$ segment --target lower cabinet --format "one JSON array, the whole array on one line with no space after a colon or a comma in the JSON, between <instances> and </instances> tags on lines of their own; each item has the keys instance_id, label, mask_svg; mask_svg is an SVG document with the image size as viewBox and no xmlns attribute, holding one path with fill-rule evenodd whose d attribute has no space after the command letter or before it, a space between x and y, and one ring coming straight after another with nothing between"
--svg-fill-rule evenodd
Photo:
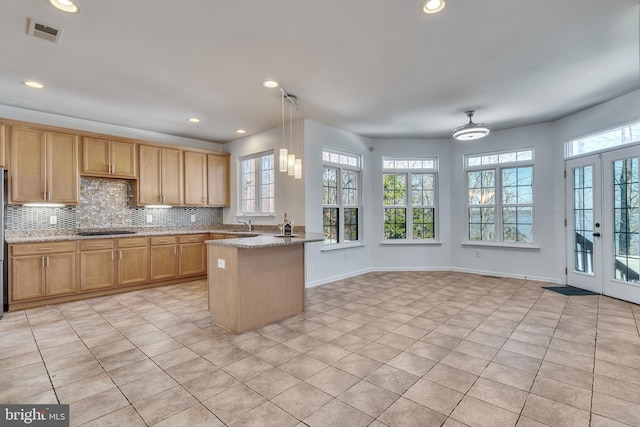
<instances>
[{"instance_id":1,"label":"lower cabinet","mask_svg":"<svg viewBox=\"0 0 640 427\"><path fill-rule=\"evenodd\" d=\"M81 241L80 246L80 291L89 291L109 288L115 286L116 266L114 248L115 241L111 239L102 239L98 240L89 240Z\"/></svg>"},{"instance_id":2,"label":"lower cabinet","mask_svg":"<svg viewBox=\"0 0 640 427\"><path fill-rule=\"evenodd\" d=\"M47 304L49 298L85 293L95 294L101 291L105 293L114 293L118 287L125 287L206 275L207 271L207 250L205 242L209 237L208 233L201 234L96 239L61 242L13 244L9 245L9 304L21 308ZM57 297L56 302L65 301ZM77 295L72 299L78 299Z\"/></svg>"},{"instance_id":3,"label":"lower cabinet","mask_svg":"<svg viewBox=\"0 0 640 427\"><path fill-rule=\"evenodd\" d=\"M117 284L120 286L140 284L149 282L150 272L148 238L127 238L125 239L118 239L117 245L118 247L118 280Z\"/></svg>"},{"instance_id":4,"label":"lower cabinet","mask_svg":"<svg viewBox=\"0 0 640 427\"><path fill-rule=\"evenodd\" d=\"M177 236L151 237L151 281L167 280L176 278L178 277L179 269L177 247L178 240Z\"/></svg>"},{"instance_id":5,"label":"lower cabinet","mask_svg":"<svg viewBox=\"0 0 640 427\"><path fill-rule=\"evenodd\" d=\"M59 243L46 243L11 245L10 250L11 257L9 261L10 265L10 302L19 302L48 297L70 294L76 292L76 261L75 242L63 242Z\"/></svg>"},{"instance_id":6,"label":"lower cabinet","mask_svg":"<svg viewBox=\"0 0 640 427\"><path fill-rule=\"evenodd\" d=\"M207 234L201 234L199 235L187 235L179 236L179 273L180 277L183 277L206 274L207 270L207 254L205 240L207 240Z\"/></svg>"}]
</instances>

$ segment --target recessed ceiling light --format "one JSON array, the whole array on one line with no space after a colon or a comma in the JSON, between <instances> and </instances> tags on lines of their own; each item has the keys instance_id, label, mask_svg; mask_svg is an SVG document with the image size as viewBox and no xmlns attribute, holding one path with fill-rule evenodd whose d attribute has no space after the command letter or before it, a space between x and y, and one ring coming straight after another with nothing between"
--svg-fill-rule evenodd
<instances>
[{"instance_id":1,"label":"recessed ceiling light","mask_svg":"<svg viewBox=\"0 0 640 427\"><path fill-rule=\"evenodd\" d=\"M278 84L276 81L270 80L268 80L263 82L263 86L267 88L274 88L278 86Z\"/></svg>"},{"instance_id":2,"label":"recessed ceiling light","mask_svg":"<svg viewBox=\"0 0 640 427\"><path fill-rule=\"evenodd\" d=\"M200 121L200 119L195 117L192 117L188 119L189 122L194 123L199 123Z\"/></svg>"},{"instance_id":3,"label":"recessed ceiling light","mask_svg":"<svg viewBox=\"0 0 640 427\"><path fill-rule=\"evenodd\" d=\"M428 14L432 14L437 13L443 10L445 6L445 1L443 0L427 0L424 5L423 7L423 11Z\"/></svg>"},{"instance_id":4,"label":"recessed ceiling light","mask_svg":"<svg viewBox=\"0 0 640 427\"><path fill-rule=\"evenodd\" d=\"M22 81L23 84L31 88L41 89L45 87L43 84L35 81Z\"/></svg>"},{"instance_id":5,"label":"recessed ceiling light","mask_svg":"<svg viewBox=\"0 0 640 427\"><path fill-rule=\"evenodd\" d=\"M79 13L80 11L79 7L73 2L69 0L47 0L47 2L56 8L64 12L69 13Z\"/></svg>"},{"instance_id":6,"label":"recessed ceiling light","mask_svg":"<svg viewBox=\"0 0 640 427\"><path fill-rule=\"evenodd\" d=\"M240 129L236 130L236 133L239 134L245 134L246 132L246 131L242 129Z\"/></svg>"}]
</instances>

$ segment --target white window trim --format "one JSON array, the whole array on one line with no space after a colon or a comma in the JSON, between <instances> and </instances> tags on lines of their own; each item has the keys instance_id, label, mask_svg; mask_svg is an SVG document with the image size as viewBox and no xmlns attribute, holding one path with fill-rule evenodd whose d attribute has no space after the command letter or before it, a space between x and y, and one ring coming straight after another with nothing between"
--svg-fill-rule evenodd
<instances>
[{"instance_id":1,"label":"white window trim","mask_svg":"<svg viewBox=\"0 0 640 427\"><path fill-rule=\"evenodd\" d=\"M382 162L391 160L396 161L416 161L429 160L434 161L434 168L390 168L388 169L382 168L382 179L385 174L406 174L407 178L406 185L406 205L403 207L407 210L404 216L407 218L406 231L407 238L403 239L387 239L384 235L384 211L386 207L392 207L384 205L384 195L383 193L382 216L383 220L382 237L381 244L386 245L440 245L439 220L439 166L438 158L399 158L383 157ZM414 207L410 202L410 175L413 173L423 174L426 173L431 173L435 174L435 181L434 186L435 190L434 201L434 238L418 239L413 239L413 214L409 215L409 211Z\"/></svg>"},{"instance_id":2,"label":"white window trim","mask_svg":"<svg viewBox=\"0 0 640 427\"><path fill-rule=\"evenodd\" d=\"M324 174L324 167L329 167L336 168L338 172L337 205L325 205L323 200L322 206L323 212L325 208L338 208L338 236L342 241L335 243L327 243L323 242L323 247L321 251L328 251L358 247L364 247L363 225L362 183L362 155L355 153L323 147L323 158L325 152L357 158L357 165L355 166L342 163L328 161L323 159L322 162L322 170ZM357 172L358 178L357 205L344 205L342 202L342 170ZM358 240L354 241L344 242L344 208L358 208Z\"/></svg>"},{"instance_id":3,"label":"white window trim","mask_svg":"<svg viewBox=\"0 0 640 427\"><path fill-rule=\"evenodd\" d=\"M503 205L502 200L502 169L507 169L517 167L532 167L532 186L535 179L535 150L531 147L526 147L517 149L497 152L472 154L464 156L464 171L465 193L466 200L465 205L465 239L461 244L464 246L485 246L530 249L538 249L540 248L536 241L537 236L536 227L535 186L533 186L532 203L525 205L532 208L532 222L533 242L518 242L504 241L503 231L502 212ZM493 205L495 210L494 215L494 236L495 240L490 241L486 240L469 240L469 193L468 172L480 171L495 170L495 198L496 202ZM508 162L473 166L468 166L468 158L472 157L496 155L527 151L528 150L532 151L532 155L530 160Z\"/></svg>"},{"instance_id":4,"label":"white window trim","mask_svg":"<svg viewBox=\"0 0 640 427\"><path fill-rule=\"evenodd\" d=\"M243 173L242 164L244 160L256 159L258 162L258 167L256 171L256 181L254 184L256 196L256 203L260 203L261 172L259 158L270 155L274 157L274 206L276 202L275 197L275 155L273 150L266 151L243 156L238 159L238 201L236 218L273 218L276 214L274 208L274 212L263 212L258 210L261 206L256 206L256 212L243 212L244 203L243 202Z\"/></svg>"}]
</instances>

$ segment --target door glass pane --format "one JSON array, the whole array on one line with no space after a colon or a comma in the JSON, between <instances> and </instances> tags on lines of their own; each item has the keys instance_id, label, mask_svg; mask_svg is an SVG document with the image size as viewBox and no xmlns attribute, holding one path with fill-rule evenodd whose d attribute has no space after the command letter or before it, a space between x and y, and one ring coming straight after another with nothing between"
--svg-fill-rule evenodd
<instances>
[{"instance_id":1,"label":"door glass pane","mask_svg":"<svg viewBox=\"0 0 640 427\"><path fill-rule=\"evenodd\" d=\"M628 158L614 162L613 176L614 196L614 251L615 279L637 283L640 269L639 260L639 241L639 211L638 164L638 158Z\"/></svg>"},{"instance_id":2,"label":"door glass pane","mask_svg":"<svg viewBox=\"0 0 640 427\"><path fill-rule=\"evenodd\" d=\"M592 224L593 212L593 165L581 167L573 169L574 197L574 271L593 274L593 228Z\"/></svg>"}]
</instances>

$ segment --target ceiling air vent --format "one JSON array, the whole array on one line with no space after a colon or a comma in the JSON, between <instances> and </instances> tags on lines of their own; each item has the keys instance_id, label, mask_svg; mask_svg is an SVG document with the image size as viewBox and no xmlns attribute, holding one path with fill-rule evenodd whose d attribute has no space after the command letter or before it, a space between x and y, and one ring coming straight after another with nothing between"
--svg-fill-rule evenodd
<instances>
[{"instance_id":1,"label":"ceiling air vent","mask_svg":"<svg viewBox=\"0 0 640 427\"><path fill-rule=\"evenodd\" d=\"M62 35L62 30L58 28L36 21L28 17L27 22L28 26L27 29L27 33L36 37L58 44Z\"/></svg>"}]
</instances>

